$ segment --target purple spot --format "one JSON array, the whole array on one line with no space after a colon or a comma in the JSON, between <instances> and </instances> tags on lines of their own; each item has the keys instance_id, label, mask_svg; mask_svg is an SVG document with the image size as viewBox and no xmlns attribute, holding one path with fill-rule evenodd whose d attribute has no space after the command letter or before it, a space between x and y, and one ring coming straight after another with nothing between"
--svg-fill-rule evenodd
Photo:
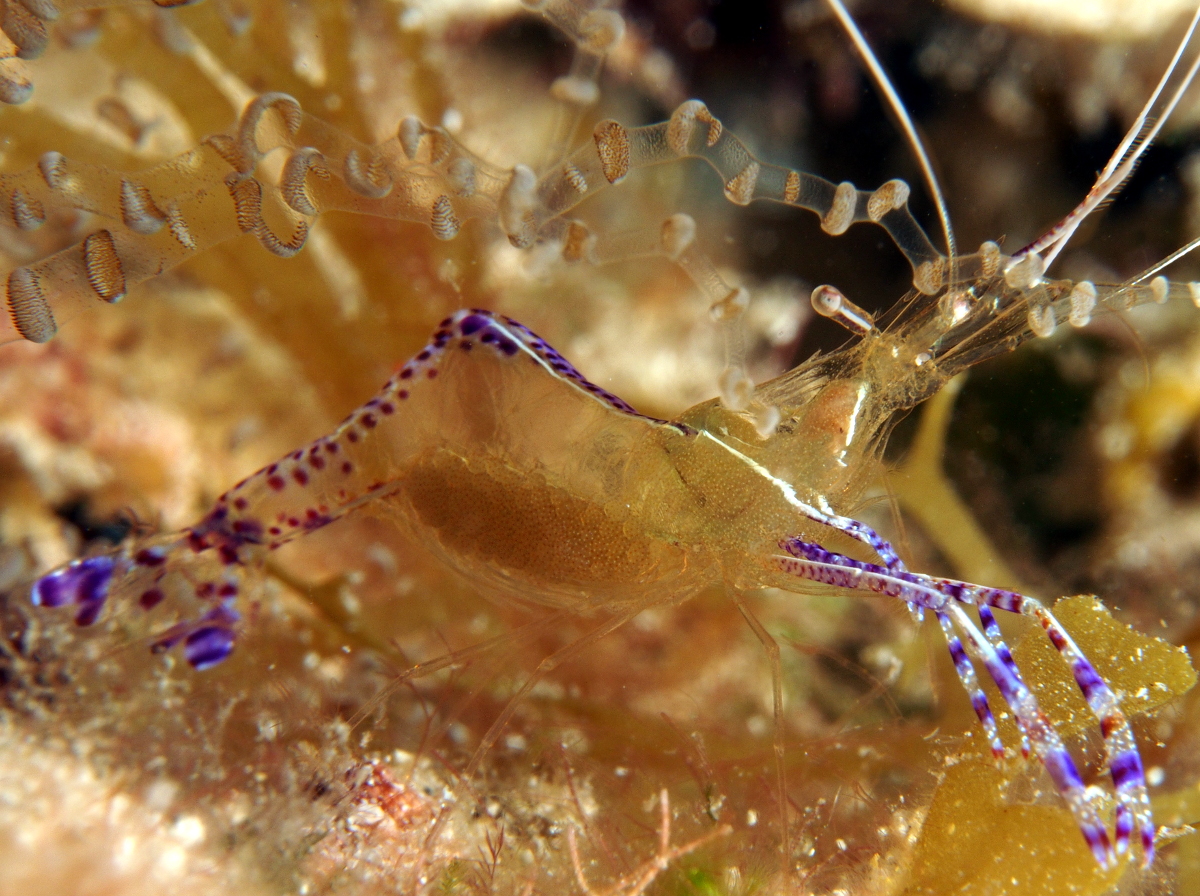
<instances>
[{"instance_id":1,"label":"purple spot","mask_svg":"<svg viewBox=\"0 0 1200 896\"><path fill-rule=\"evenodd\" d=\"M409 392L406 390L399 390L397 395L400 400L406 400L409 396Z\"/></svg>"},{"instance_id":2,"label":"purple spot","mask_svg":"<svg viewBox=\"0 0 1200 896\"><path fill-rule=\"evenodd\" d=\"M375 427L377 422L375 416L370 413L363 413L359 419L361 424L366 428L370 429Z\"/></svg>"},{"instance_id":3,"label":"purple spot","mask_svg":"<svg viewBox=\"0 0 1200 896\"><path fill-rule=\"evenodd\" d=\"M453 317L448 317L440 322L439 327L444 328L451 326L453 322Z\"/></svg>"},{"instance_id":4,"label":"purple spot","mask_svg":"<svg viewBox=\"0 0 1200 896\"><path fill-rule=\"evenodd\" d=\"M299 527L300 523L299 519L294 517L290 517L286 520L288 525L293 528Z\"/></svg>"},{"instance_id":5,"label":"purple spot","mask_svg":"<svg viewBox=\"0 0 1200 896\"><path fill-rule=\"evenodd\" d=\"M309 463L314 469L320 470L325 467L325 462L324 458L318 455L310 456Z\"/></svg>"},{"instance_id":6,"label":"purple spot","mask_svg":"<svg viewBox=\"0 0 1200 896\"><path fill-rule=\"evenodd\" d=\"M497 348L507 356L512 356L518 352L518 348L517 344L507 339L502 339L497 342Z\"/></svg>"},{"instance_id":7,"label":"purple spot","mask_svg":"<svg viewBox=\"0 0 1200 896\"><path fill-rule=\"evenodd\" d=\"M226 628L218 626L205 626L195 630L187 636L184 642L184 654L189 664L199 671L213 667L226 659L231 654L235 638L233 632Z\"/></svg>"},{"instance_id":8,"label":"purple spot","mask_svg":"<svg viewBox=\"0 0 1200 896\"><path fill-rule=\"evenodd\" d=\"M379 407L380 411L385 415L389 415L393 414L395 409L393 404L389 402L382 402Z\"/></svg>"},{"instance_id":9,"label":"purple spot","mask_svg":"<svg viewBox=\"0 0 1200 896\"><path fill-rule=\"evenodd\" d=\"M217 592L218 596L224 598L235 597L238 593L238 588L236 584L231 582L224 582L218 587Z\"/></svg>"},{"instance_id":10,"label":"purple spot","mask_svg":"<svg viewBox=\"0 0 1200 896\"><path fill-rule=\"evenodd\" d=\"M273 526L268 529L268 533L273 536L277 536L282 534L282 530L277 526Z\"/></svg>"},{"instance_id":11,"label":"purple spot","mask_svg":"<svg viewBox=\"0 0 1200 896\"><path fill-rule=\"evenodd\" d=\"M408 379L412 377L413 372L411 368L406 367L401 370L400 375L400 379Z\"/></svg>"},{"instance_id":12,"label":"purple spot","mask_svg":"<svg viewBox=\"0 0 1200 896\"><path fill-rule=\"evenodd\" d=\"M82 627L92 625L98 617L103 607L103 601L92 603L82 603L75 617L75 624Z\"/></svg>"},{"instance_id":13,"label":"purple spot","mask_svg":"<svg viewBox=\"0 0 1200 896\"><path fill-rule=\"evenodd\" d=\"M134 556L134 560L139 566L152 568L162 565L166 559L166 554L161 548L147 548L138 551Z\"/></svg>"},{"instance_id":14,"label":"purple spot","mask_svg":"<svg viewBox=\"0 0 1200 896\"><path fill-rule=\"evenodd\" d=\"M270 475L267 479L267 483L270 488L276 491L281 491L285 486L285 480L281 477L277 475Z\"/></svg>"},{"instance_id":15,"label":"purple spot","mask_svg":"<svg viewBox=\"0 0 1200 896\"><path fill-rule=\"evenodd\" d=\"M438 372L436 368L427 370L427 376L429 379L433 379L437 377Z\"/></svg>"},{"instance_id":16,"label":"purple spot","mask_svg":"<svg viewBox=\"0 0 1200 896\"><path fill-rule=\"evenodd\" d=\"M145 610L149 610L161 603L165 596L162 590L155 588L144 591L139 598L139 605Z\"/></svg>"},{"instance_id":17,"label":"purple spot","mask_svg":"<svg viewBox=\"0 0 1200 896\"><path fill-rule=\"evenodd\" d=\"M353 467L351 462L347 461L342 464L341 470L343 474L348 474L352 471Z\"/></svg>"},{"instance_id":18,"label":"purple spot","mask_svg":"<svg viewBox=\"0 0 1200 896\"><path fill-rule=\"evenodd\" d=\"M278 463L274 463L267 467L265 472L269 475L276 473L278 469Z\"/></svg>"},{"instance_id":19,"label":"purple spot","mask_svg":"<svg viewBox=\"0 0 1200 896\"><path fill-rule=\"evenodd\" d=\"M462 319L459 323L459 331L465 336L469 336L486 327L490 324L489 318L479 313L474 313Z\"/></svg>"},{"instance_id":20,"label":"purple spot","mask_svg":"<svg viewBox=\"0 0 1200 896\"><path fill-rule=\"evenodd\" d=\"M307 485L309 478L307 473L301 469L295 469L292 473L292 478L301 486Z\"/></svg>"},{"instance_id":21,"label":"purple spot","mask_svg":"<svg viewBox=\"0 0 1200 896\"><path fill-rule=\"evenodd\" d=\"M459 342L459 348L464 351L470 351L473 347L473 343L467 341Z\"/></svg>"},{"instance_id":22,"label":"purple spot","mask_svg":"<svg viewBox=\"0 0 1200 896\"><path fill-rule=\"evenodd\" d=\"M105 601L115 565L113 558L109 556L97 556L76 561L39 579L34 585L31 596L32 603L37 606L58 607L68 604L95 605L97 613Z\"/></svg>"},{"instance_id":23,"label":"purple spot","mask_svg":"<svg viewBox=\"0 0 1200 896\"><path fill-rule=\"evenodd\" d=\"M234 521L231 527L234 534L241 537L236 540L242 543L250 542L255 544L261 536L262 532L262 525L257 519L251 518Z\"/></svg>"},{"instance_id":24,"label":"purple spot","mask_svg":"<svg viewBox=\"0 0 1200 896\"><path fill-rule=\"evenodd\" d=\"M416 356L416 360L422 362L428 360L431 356L431 352L428 350L423 350Z\"/></svg>"},{"instance_id":25,"label":"purple spot","mask_svg":"<svg viewBox=\"0 0 1200 896\"><path fill-rule=\"evenodd\" d=\"M347 441L353 443L357 443L359 440L359 436L357 432L353 430L348 430L345 434Z\"/></svg>"},{"instance_id":26,"label":"purple spot","mask_svg":"<svg viewBox=\"0 0 1200 896\"><path fill-rule=\"evenodd\" d=\"M248 505L247 499L241 497L237 497L233 502L234 506L237 510L245 510Z\"/></svg>"},{"instance_id":27,"label":"purple spot","mask_svg":"<svg viewBox=\"0 0 1200 896\"><path fill-rule=\"evenodd\" d=\"M325 444L325 450L329 453L336 454L340 450L338 444L335 442L330 442Z\"/></svg>"},{"instance_id":28,"label":"purple spot","mask_svg":"<svg viewBox=\"0 0 1200 896\"><path fill-rule=\"evenodd\" d=\"M195 587L195 594L202 599L207 599L212 597L215 591L215 587L212 582L203 582Z\"/></svg>"}]
</instances>

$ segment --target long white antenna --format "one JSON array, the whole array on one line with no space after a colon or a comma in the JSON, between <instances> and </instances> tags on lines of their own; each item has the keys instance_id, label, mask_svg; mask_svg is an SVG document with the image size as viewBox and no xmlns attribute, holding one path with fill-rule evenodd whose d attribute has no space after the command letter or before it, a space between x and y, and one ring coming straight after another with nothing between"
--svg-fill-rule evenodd
<instances>
[{"instance_id":1,"label":"long white antenna","mask_svg":"<svg viewBox=\"0 0 1200 896\"><path fill-rule=\"evenodd\" d=\"M873 51L841 0L826 0L865 63L872 77L896 115L916 157L927 185L933 197L946 242L948 256L952 264L956 254L955 243L949 216L943 193L924 145L907 110Z\"/></svg>"},{"instance_id":2,"label":"long white antenna","mask_svg":"<svg viewBox=\"0 0 1200 896\"><path fill-rule=\"evenodd\" d=\"M1083 201L1059 223L1031 245L1016 253L1017 257L1050 249L1044 261L1045 268L1059 255L1083 221L1125 182L1191 85L1200 67L1200 53L1194 60L1179 86L1159 113L1151 115L1171 77L1176 73L1182 57L1192 40L1200 20L1200 4L1197 9L1171 61L1155 89Z\"/></svg>"}]
</instances>

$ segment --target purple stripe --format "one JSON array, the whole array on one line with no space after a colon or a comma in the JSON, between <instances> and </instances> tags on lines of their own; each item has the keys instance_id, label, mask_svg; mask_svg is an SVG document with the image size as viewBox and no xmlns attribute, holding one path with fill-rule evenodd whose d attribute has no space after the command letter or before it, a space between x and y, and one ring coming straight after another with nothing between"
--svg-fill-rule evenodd
<instances>
[{"instance_id":1,"label":"purple stripe","mask_svg":"<svg viewBox=\"0 0 1200 896\"><path fill-rule=\"evenodd\" d=\"M780 542L781 548L801 561L775 560L785 570L813 580L900 597L912 607L925 607L939 614L955 666L970 695L972 705L990 735L994 723L984 694L974 683L974 668L960 638L952 633L946 618L948 609L979 652L987 670L1013 712L1022 734L1022 751L1028 756L1032 743L1060 793L1067 802L1098 863L1105 869L1115 864L1114 839L1117 853L1127 852L1133 827L1138 827L1146 865L1153 861L1155 828L1150 809L1141 759L1134 738L1107 683L1071 640L1063 628L1041 604L1015 592L980 587L954 580L938 579L850 559L795 537ZM1115 834L1112 840L1089 799L1076 766L1055 731L1037 707L1003 638L991 607L1036 618L1070 666L1074 679L1101 725L1117 797ZM957 603L973 605L979 612L980 628L976 628ZM837 526L864 541L870 530L856 526Z\"/></svg>"},{"instance_id":2,"label":"purple stripe","mask_svg":"<svg viewBox=\"0 0 1200 896\"><path fill-rule=\"evenodd\" d=\"M1043 762L1052 779L1061 793L1083 792L1083 784L1073 761L1064 748L1059 747L1048 751L1043 758ZM1110 867L1114 859L1112 848L1107 832L1103 827L1093 822L1080 820L1081 831L1097 862L1103 867Z\"/></svg>"},{"instance_id":3,"label":"purple stripe","mask_svg":"<svg viewBox=\"0 0 1200 896\"><path fill-rule=\"evenodd\" d=\"M1121 802L1117 804L1115 823L1115 841L1117 853L1122 855L1127 851L1134 824L1134 816L1132 811L1126 803Z\"/></svg>"},{"instance_id":4,"label":"purple stripe","mask_svg":"<svg viewBox=\"0 0 1200 896\"><path fill-rule=\"evenodd\" d=\"M213 667L226 659L232 653L235 637L233 632L221 626L207 626L195 630L186 637L184 644L184 654L189 664L199 671Z\"/></svg>"},{"instance_id":5,"label":"purple stripe","mask_svg":"<svg viewBox=\"0 0 1200 896\"><path fill-rule=\"evenodd\" d=\"M971 674L973 672L970 662L959 638L956 635L948 640L949 650L958 672L960 676Z\"/></svg>"},{"instance_id":6,"label":"purple stripe","mask_svg":"<svg viewBox=\"0 0 1200 896\"><path fill-rule=\"evenodd\" d=\"M1133 787L1144 786L1145 782L1143 769L1139 754L1135 751L1127 751L1113 758L1111 765L1111 773L1114 784L1119 792Z\"/></svg>"},{"instance_id":7,"label":"purple stripe","mask_svg":"<svg viewBox=\"0 0 1200 896\"><path fill-rule=\"evenodd\" d=\"M978 612L985 634L997 644L1001 643L1002 634L995 617L990 608L985 605L977 606Z\"/></svg>"},{"instance_id":8,"label":"purple stripe","mask_svg":"<svg viewBox=\"0 0 1200 896\"><path fill-rule=\"evenodd\" d=\"M1095 668L1082 657L1078 657L1072 664L1072 672L1079 687L1089 705L1094 707L1093 699L1099 694L1107 690L1107 686Z\"/></svg>"}]
</instances>

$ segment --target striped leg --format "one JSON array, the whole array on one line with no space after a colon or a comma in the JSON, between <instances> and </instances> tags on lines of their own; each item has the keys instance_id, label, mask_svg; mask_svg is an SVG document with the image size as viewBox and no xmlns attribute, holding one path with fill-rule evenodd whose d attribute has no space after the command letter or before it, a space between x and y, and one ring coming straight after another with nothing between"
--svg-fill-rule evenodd
<instances>
[{"instance_id":1,"label":"striped leg","mask_svg":"<svg viewBox=\"0 0 1200 896\"><path fill-rule=\"evenodd\" d=\"M817 545L790 539L781 544L791 556L775 556L776 565L785 572L806 579L848 589L885 594L949 617L964 635L981 661L1076 819L1084 837L1101 867L1115 865L1116 855L1106 829L1063 742L1038 705L1035 696L1015 670L1009 653L1006 659L963 611L961 603L976 604L966 593L972 586L884 568L830 552ZM1149 838L1143 827L1143 844L1153 841L1153 823L1148 815L1138 817L1149 829ZM1125 784L1142 768L1138 757L1134 770L1120 773ZM1129 786L1118 790L1118 800L1129 800ZM983 604L998 606L984 599ZM1135 744L1131 755L1137 757ZM1118 835L1121 829L1119 812Z\"/></svg>"},{"instance_id":2,"label":"striped leg","mask_svg":"<svg viewBox=\"0 0 1200 896\"><path fill-rule=\"evenodd\" d=\"M1035 599L1013 592L970 585L952 580L930 580L944 593L981 608L994 607L1034 618L1041 624L1051 642L1066 661L1079 688L1100 724L1106 749L1106 756L1117 795L1115 843L1118 854L1123 854L1128 848L1133 829L1137 828L1143 851L1143 863L1148 866L1153 860L1155 829L1142 762L1131 727L1120 707L1118 698L1048 608Z\"/></svg>"},{"instance_id":3,"label":"striped leg","mask_svg":"<svg viewBox=\"0 0 1200 896\"><path fill-rule=\"evenodd\" d=\"M1008 646L1003 640L999 626L989 607L985 604L976 606L985 635L996 650L997 654L1016 678L1022 677ZM1023 757L1028 758L1031 751L1028 733L1022 728L1021 733L1021 751Z\"/></svg>"},{"instance_id":4,"label":"striped leg","mask_svg":"<svg viewBox=\"0 0 1200 896\"><path fill-rule=\"evenodd\" d=\"M964 688L967 692L974 710L984 728L994 757L999 759L1004 757L1004 747L999 735L996 723L985 694L979 685L974 666L953 626L953 622L946 613L938 611L936 615L945 636L956 671Z\"/></svg>"}]
</instances>

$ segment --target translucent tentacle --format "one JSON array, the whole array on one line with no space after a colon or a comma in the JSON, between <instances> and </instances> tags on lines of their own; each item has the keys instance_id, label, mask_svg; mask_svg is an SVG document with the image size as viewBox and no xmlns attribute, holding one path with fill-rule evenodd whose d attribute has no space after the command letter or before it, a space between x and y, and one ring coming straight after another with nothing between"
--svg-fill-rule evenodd
<instances>
[{"instance_id":1,"label":"translucent tentacle","mask_svg":"<svg viewBox=\"0 0 1200 896\"><path fill-rule=\"evenodd\" d=\"M612 120L600 122L594 130L592 145L585 145L568 156L561 167L552 170L538 180L535 229L565 213L595 191L621 181L633 170L686 157L702 158L722 176L727 199L742 206L760 198L811 210L820 217L823 230L837 236L857 222L873 222L883 227L914 268L914 286L930 295L942 287L947 264L908 209L909 187L901 180L890 181L874 191L860 191L847 182L837 185L816 175L762 162L698 100L690 100L678 107L668 121L630 129Z\"/></svg>"}]
</instances>

